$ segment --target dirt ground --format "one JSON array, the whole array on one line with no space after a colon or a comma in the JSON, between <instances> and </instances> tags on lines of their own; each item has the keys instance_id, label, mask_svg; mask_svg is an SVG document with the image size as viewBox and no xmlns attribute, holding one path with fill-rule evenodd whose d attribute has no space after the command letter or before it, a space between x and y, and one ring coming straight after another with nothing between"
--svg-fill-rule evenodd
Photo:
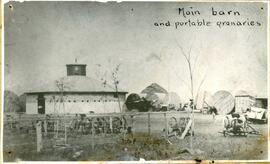
<instances>
[{"instance_id":1,"label":"dirt ground","mask_svg":"<svg viewBox=\"0 0 270 164\"><path fill-rule=\"evenodd\" d=\"M223 117L218 115L214 121L211 115L204 115L200 113L195 113L195 134L192 138L188 136L181 140L174 137L169 138L169 141L166 140L162 131L165 127L163 114L151 116L151 136L148 135L147 116L140 116L135 118L134 125L135 134L131 135L113 134L107 135L97 135L93 139L91 135L79 135L68 138L68 145L64 147L54 147L55 140L51 134L43 138L43 150L39 153L36 152L36 136L35 131L31 131L25 132L13 129L4 129L4 143L3 148L4 152L4 161L15 161L19 160L36 161L44 161L48 160L53 161L60 161L67 160L72 161L85 160L95 161L106 160L110 161L115 160L138 160L142 158L146 160L186 160L190 159L202 160L206 159L211 160L242 160L240 159L254 160L267 159L268 152L267 133L267 124L252 124L253 127L264 135L248 135L247 137L237 136L230 136L224 137L219 131L223 131ZM167 115L167 119L173 116L183 116L183 113L172 113ZM191 147L191 140L192 142L192 150Z\"/></svg>"}]
</instances>

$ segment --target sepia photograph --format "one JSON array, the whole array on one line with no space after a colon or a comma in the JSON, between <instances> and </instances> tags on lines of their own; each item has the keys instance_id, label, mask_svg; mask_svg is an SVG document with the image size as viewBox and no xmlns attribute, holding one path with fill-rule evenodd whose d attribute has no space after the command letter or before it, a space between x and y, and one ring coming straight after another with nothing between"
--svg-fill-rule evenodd
<instances>
[{"instance_id":1,"label":"sepia photograph","mask_svg":"<svg viewBox=\"0 0 270 164\"><path fill-rule=\"evenodd\" d=\"M3 4L3 80L2 154L4 162L33 161L184 161L191 160L195 162L223 160L268 160L268 68L269 2L172 2L111 2L69 1L28 1L22 2L10 1Z\"/></svg>"}]
</instances>

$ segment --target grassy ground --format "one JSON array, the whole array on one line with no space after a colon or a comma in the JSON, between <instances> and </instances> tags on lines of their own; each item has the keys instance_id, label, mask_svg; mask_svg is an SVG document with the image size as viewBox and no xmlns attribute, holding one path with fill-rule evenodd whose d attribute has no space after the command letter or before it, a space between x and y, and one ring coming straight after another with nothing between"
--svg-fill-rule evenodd
<instances>
[{"instance_id":1,"label":"grassy ground","mask_svg":"<svg viewBox=\"0 0 270 164\"><path fill-rule=\"evenodd\" d=\"M192 139L192 150L190 146L191 139L188 135L183 141L174 137L168 138L172 145L162 137L163 133L162 131L165 127L165 120L163 114L158 114L151 116L151 136L147 136L148 126L147 116L139 116L134 119L134 124L135 134L126 136L120 135L99 135L94 138L90 135L80 135L73 137L68 137L68 146L64 148L62 147L54 147L54 142L53 135L50 134L43 139L44 147L41 153L36 153L36 135L34 131L24 132L17 130L12 130L4 129L4 161L29 160L37 160L41 161L46 160L58 161L67 160L127 160L138 160L143 157L146 160L165 160L172 159L176 160L197 159L208 159L212 160L223 159L267 159L267 124L257 124L251 125L265 135L260 136L254 135L249 135L246 137L233 136L225 137L218 132L223 130L222 116L217 116L214 121L210 115L203 115L197 112L195 115L195 135ZM172 113L167 115L167 120L171 117L181 117L186 114L181 113Z\"/></svg>"}]
</instances>

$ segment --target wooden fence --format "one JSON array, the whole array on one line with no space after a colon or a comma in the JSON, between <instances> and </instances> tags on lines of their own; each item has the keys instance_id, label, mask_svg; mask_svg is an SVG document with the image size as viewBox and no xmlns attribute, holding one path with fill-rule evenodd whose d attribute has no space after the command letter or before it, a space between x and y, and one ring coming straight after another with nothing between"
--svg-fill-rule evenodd
<instances>
[{"instance_id":1,"label":"wooden fence","mask_svg":"<svg viewBox=\"0 0 270 164\"><path fill-rule=\"evenodd\" d=\"M188 132L192 123L189 117L189 113L185 112L132 112L128 113L116 113L100 114L66 115L24 115L9 117L4 117L4 122L5 128L19 129L28 127L34 129L37 135L37 151L39 152L42 148L42 139L48 137L49 132L55 139L55 145L62 145L73 144L68 142L68 138L73 136L82 135L88 135L93 149L95 145L95 138L99 137L103 137L107 135L120 135L124 136L129 133L135 134L136 133L146 133L150 135L164 136L167 140L172 135L178 136L182 140Z\"/></svg>"}]
</instances>

